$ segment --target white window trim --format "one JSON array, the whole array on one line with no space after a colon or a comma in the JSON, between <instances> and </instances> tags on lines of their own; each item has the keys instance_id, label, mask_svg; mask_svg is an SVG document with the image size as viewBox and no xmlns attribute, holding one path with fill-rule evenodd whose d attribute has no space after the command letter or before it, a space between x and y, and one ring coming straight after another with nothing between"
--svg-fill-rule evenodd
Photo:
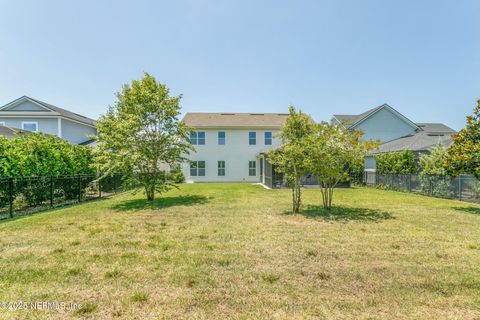
<instances>
[{"instance_id":1,"label":"white window trim","mask_svg":"<svg viewBox=\"0 0 480 320\"><path fill-rule=\"evenodd\" d=\"M32 121L22 121L21 124L22 130L25 130L24 127L25 124L35 124L36 128L36 130L32 132L38 132L38 122Z\"/></svg>"},{"instance_id":2,"label":"white window trim","mask_svg":"<svg viewBox=\"0 0 480 320\"><path fill-rule=\"evenodd\" d=\"M58 127L57 131L59 139L60 138L62 138L62 119L59 117L57 121L57 125Z\"/></svg>"}]
</instances>

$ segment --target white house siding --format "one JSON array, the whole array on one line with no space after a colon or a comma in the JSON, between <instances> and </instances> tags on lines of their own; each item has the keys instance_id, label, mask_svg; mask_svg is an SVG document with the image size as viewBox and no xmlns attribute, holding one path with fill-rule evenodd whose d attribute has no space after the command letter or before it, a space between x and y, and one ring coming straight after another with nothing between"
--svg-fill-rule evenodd
<instances>
[{"instance_id":1,"label":"white house siding","mask_svg":"<svg viewBox=\"0 0 480 320\"><path fill-rule=\"evenodd\" d=\"M205 131L205 145L195 145L196 152L192 152L188 157L191 161L205 161L205 176L190 176L190 164L185 162L182 166L182 170L186 178L186 182L260 182L260 165L258 156L259 154L279 145L279 141L275 136L279 130L257 129L197 129L196 131ZM274 137L271 145L264 145L264 132L272 132ZM218 145L218 132L223 130L226 134L226 141L225 145ZM218 161L225 161L225 176L218 176ZM256 161L256 176L249 176L249 161ZM249 132L256 131L256 145L249 145Z\"/></svg>"},{"instance_id":2,"label":"white house siding","mask_svg":"<svg viewBox=\"0 0 480 320\"><path fill-rule=\"evenodd\" d=\"M43 118L35 117L4 117L0 116L0 122L5 123L5 126L9 127L22 129L22 122L38 122L38 132L54 135L58 135L58 122L57 118L47 118L41 117Z\"/></svg>"},{"instance_id":3,"label":"white house siding","mask_svg":"<svg viewBox=\"0 0 480 320\"><path fill-rule=\"evenodd\" d=\"M385 108L380 110L356 126L355 125L355 130L360 130L364 132L364 136L362 138L366 140L374 139L378 139L384 142L390 141L402 137L413 134L415 133L415 129L397 116Z\"/></svg>"},{"instance_id":4,"label":"white house siding","mask_svg":"<svg viewBox=\"0 0 480 320\"><path fill-rule=\"evenodd\" d=\"M69 141L70 143L77 144L90 140L89 135L96 135L96 129L92 127L68 120L63 118L61 121L61 133L62 139Z\"/></svg>"},{"instance_id":5,"label":"white house siding","mask_svg":"<svg viewBox=\"0 0 480 320\"><path fill-rule=\"evenodd\" d=\"M373 156L368 156L364 158L364 160L365 170L370 171L375 170L376 168L376 158Z\"/></svg>"}]
</instances>

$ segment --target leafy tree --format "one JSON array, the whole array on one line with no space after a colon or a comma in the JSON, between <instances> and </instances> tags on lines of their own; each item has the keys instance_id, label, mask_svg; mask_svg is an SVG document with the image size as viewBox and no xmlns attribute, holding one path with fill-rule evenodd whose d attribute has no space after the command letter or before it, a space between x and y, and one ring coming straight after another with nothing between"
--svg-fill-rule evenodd
<instances>
[{"instance_id":1,"label":"leafy tree","mask_svg":"<svg viewBox=\"0 0 480 320\"><path fill-rule=\"evenodd\" d=\"M121 92L117 93L117 100L114 106L109 108L108 112L97 121L98 140L98 147L95 153L95 159L99 169L105 175L110 175L116 172L122 172L127 185L144 187L148 201L153 201L156 191L160 193L167 191L173 186L165 171L165 166L176 167L181 161L186 160L183 156L193 149L188 139L189 129L177 118L180 114L180 108L179 104L181 96L171 97L167 86L158 82L146 72L141 80L133 80L131 85L124 85Z\"/></svg>"},{"instance_id":2,"label":"leafy tree","mask_svg":"<svg viewBox=\"0 0 480 320\"><path fill-rule=\"evenodd\" d=\"M348 178L349 168L365 156L369 151L374 149L378 146L378 142L374 141L363 141L360 139L363 133L359 131L348 131L339 125L329 125L326 121L316 125L314 132L306 138L306 148L307 152L306 163L306 169L316 177L321 189L323 206L326 209L330 209L332 204L334 188L339 182Z\"/></svg>"},{"instance_id":3,"label":"leafy tree","mask_svg":"<svg viewBox=\"0 0 480 320\"><path fill-rule=\"evenodd\" d=\"M474 108L473 115L467 116L466 127L457 134L453 136L453 144L448 149L446 158L444 163L447 173L452 176L456 176L459 174L473 174L478 179L480 179L480 100L477 100L477 106Z\"/></svg>"},{"instance_id":4,"label":"leafy tree","mask_svg":"<svg viewBox=\"0 0 480 320\"><path fill-rule=\"evenodd\" d=\"M413 151L409 150L403 150L405 151L391 152L387 152L376 156L377 165L376 167L376 171L381 174L390 174L388 173L401 174L416 173L417 169L415 164L414 155Z\"/></svg>"},{"instance_id":5,"label":"leafy tree","mask_svg":"<svg viewBox=\"0 0 480 320\"><path fill-rule=\"evenodd\" d=\"M295 213L299 212L301 204L301 176L306 173L306 161L307 155L306 150L305 139L314 131L314 122L310 116L299 111L295 111L294 106L289 106L289 116L286 121L279 136L281 140L281 144L280 148L271 150L267 155L268 161L274 165L277 172L283 173L292 191L292 211Z\"/></svg>"}]
</instances>

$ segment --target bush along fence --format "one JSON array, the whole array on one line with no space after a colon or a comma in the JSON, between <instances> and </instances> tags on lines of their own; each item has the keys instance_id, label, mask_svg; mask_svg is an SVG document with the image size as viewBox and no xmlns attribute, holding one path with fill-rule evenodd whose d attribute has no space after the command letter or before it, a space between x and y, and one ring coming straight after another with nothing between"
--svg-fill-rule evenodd
<instances>
[{"instance_id":1,"label":"bush along fence","mask_svg":"<svg viewBox=\"0 0 480 320\"><path fill-rule=\"evenodd\" d=\"M93 174L85 175L55 176L21 177L14 177L0 178L0 219L11 218L17 216L30 214L51 208L67 205L100 198L116 193L122 190L122 180L120 174L113 175L99 180L97 175Z\"/></svg>"},{"instance_id":2,"label":"bush along fence","mask_svg":"<svg viewBox=\"0 0 480 320\"><path fill-rule=\"evenodd\" d=\"M413 174L379 174L375 172L371 172L365 171L364 176L364 183L368 186L374 186L379 188L399 191L410 192L441 198L453 199L480 202L480 181L473 176L469 175L460 175L454 178L449 176L441 175Z\"/></svg>"}]
</instances>

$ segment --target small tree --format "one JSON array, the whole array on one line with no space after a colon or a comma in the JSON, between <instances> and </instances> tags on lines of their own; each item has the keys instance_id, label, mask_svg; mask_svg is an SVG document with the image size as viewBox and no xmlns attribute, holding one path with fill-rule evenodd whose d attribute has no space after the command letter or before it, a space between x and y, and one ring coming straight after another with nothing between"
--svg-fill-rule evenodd
<instances>
[{"instance_id":1,"label":"small tree","mask_svg":"<svg viewBox=\"0 0 480 320\"><path fill-rule=\"evenodd\" d=\"M306 164L308 170L316 177L319 184L322 195L322 201L324 209L330 209L332 205L333 194L335 186L341 181L348 179L348 174L350 166L358 161L366 155L368 151L375 149L378 145L376 141L364 141L360 140L363 133L358 131L346 131L342 126L336 125L329 125L326 121L316 125L314 133L310 135L306 140L308 154Z\"/></svg>"},{"instance_id":2,"label":"small tree","mask_svg":"<svg viewBox=\"0 0 480 320\"><path fill-rule=\"evenodd\" d=\"M473 174L478 179L480 179L480 100L478 100L477 105L474 109L473 115L467 116L467 120L466 127L457 134L453 136L453 144L448 149L446 158L444 163L447 173L452 176L456 176L463 173L468 174Z\"/></svg>"},{"instance_id":3,"label":"small tree","mask_svg":"<svg viewBox=\"0 0 480 320\"><path fill-rule=\"evenodd\" d=\"M121 92L117 94L117 102L97 121L98 138L98 147L95 153L96 162L100 171L106 176L116 172L122 172L127 184L144 187L148 201L153 201L157 190L160 194L170 189L173 184L167 178L165 170L166 166L174 167L184 160L183 156L193 149L188 139L189 131L185 124L179 121L180 109L179 103L182 96L173 97L169 96L169 89L163 84L158 83L153 76L145 73L141 80L133 80L131 85L124 85Z\"/></svg>"},{"instance_id":4,"label":"small tree","mask_svg":"<svg viewBox=\"0 0 480 320\"><path fill-rule=\"evenodd\" d=\"M301 204L301 176L306 173L306 159L307 155L305 145L305 139L314 131L314 123L310 116L300 111L296 112L294 106L289 106L289 116L286 121L279 136L281 140L281 144L280 148L271 150L267 155L268 161L274 165L276 171L283 173L292 191L292 211L295 213L299 212Z\"/></svg>"}]
</instances>

